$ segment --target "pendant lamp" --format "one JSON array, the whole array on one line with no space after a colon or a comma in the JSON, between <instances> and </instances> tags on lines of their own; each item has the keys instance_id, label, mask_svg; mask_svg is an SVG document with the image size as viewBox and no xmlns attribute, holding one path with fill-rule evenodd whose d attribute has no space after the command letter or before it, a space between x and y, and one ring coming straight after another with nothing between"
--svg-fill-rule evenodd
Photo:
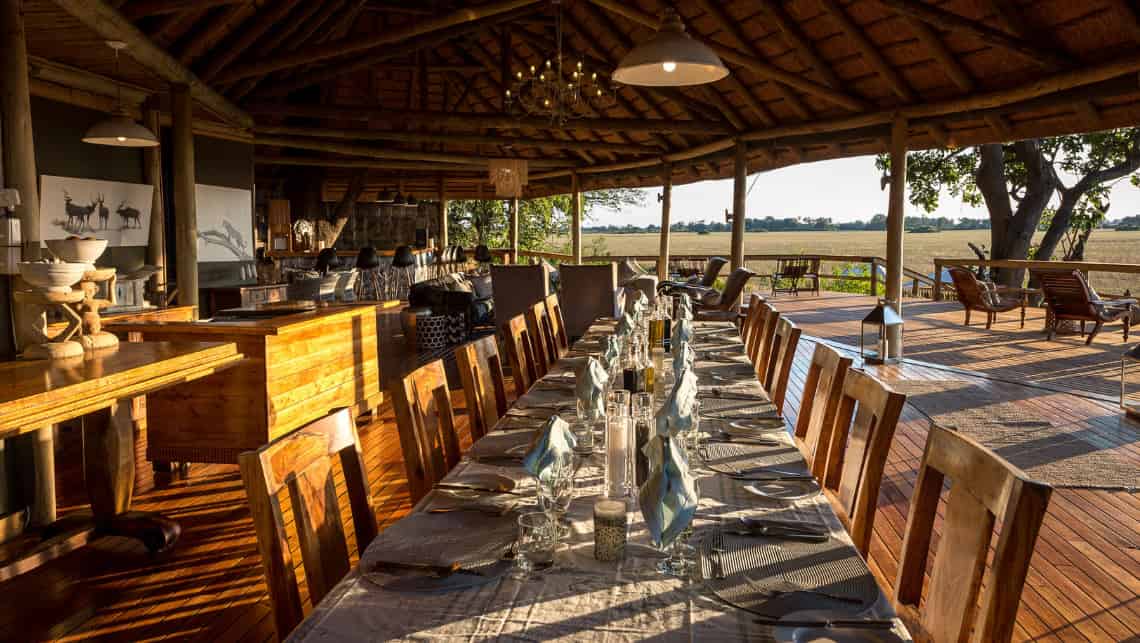
<instances>
[{"instance_id":1,"label":"pendant lamp","mask_svg":"<svg viewBox=\"0 0 1140 643\"><path fill-rule=\"evenodd\" d=\"M116 82L116 109L113 115L96 123L88 129L82 139L84 143L123 147L154 147L159 145L159 141L153 132L133 120L129 115L122 102L122 89L120 84ZM107 45L115 51L115 62L116 76L119 76L119 52L127 46L123 41L107 41Z\"/></svg>"},{"instance_id":2,"label":"pendant lamp","mask_svg":"<svg viewBox=\"0 0 1140 643\"><path fill-rule=\"evenodd\" d=\"M689 36L678 14L673 9L665 9L658 32L647 41L635 46L621 61L613 74L613 80L627 85L650 86L689 86L714 82L727 76L730 72L711 48Z\"/></svg>"}]
</instances>

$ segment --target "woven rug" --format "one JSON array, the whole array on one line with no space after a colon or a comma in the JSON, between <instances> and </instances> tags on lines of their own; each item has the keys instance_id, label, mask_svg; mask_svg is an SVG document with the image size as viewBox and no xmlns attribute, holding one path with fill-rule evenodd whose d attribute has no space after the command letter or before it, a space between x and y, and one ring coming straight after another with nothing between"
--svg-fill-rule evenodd
<instances>
[{"instance_id":1,"label":"woven rug","mask_svg":"<svg viewBox=\"0 0 1140 643\"><path fill-rule=\"evenodd\" d=\"M1092 488L1140 491L1140 457L1135 455L1140 435L1134 428L1108 418L1098 418L1106 421L1072 420L1059 411L1052 413L1018 403L1028 396L1052 394L1027 387L1007 385L976 385L964 380L904 381L891 382L891 388L908 395L907 403L938 425L956 430L973 438L1024 471L1032 478L1061 488Z\"/></svg>"}]
</instances>

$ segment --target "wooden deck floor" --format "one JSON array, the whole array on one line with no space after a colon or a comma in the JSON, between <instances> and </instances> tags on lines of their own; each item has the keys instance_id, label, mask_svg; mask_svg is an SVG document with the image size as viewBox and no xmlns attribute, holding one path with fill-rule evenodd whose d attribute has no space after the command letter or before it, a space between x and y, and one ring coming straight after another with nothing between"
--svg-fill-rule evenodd
<instances>
[{"instance_id":1,"label":"wooden deck floor","mask_svg":"<svg viewBox=\"0 0 1140 643\"><path fill-rule=\"evenodd\" d=\"M195 465L188 478L155 485L148 466L140 466L137 482L138 508L161 510L182 521L183 537L173 554L152 560L141 546L126 540L107 539L0 587L5 600L0 612L0 637L6 640L77 639L130 640L261 641L275 638L250 521L236 467ZM1018 617L1017 639L1039 641L1136 640L1140 619L1140 494L1063 488L1054 493L1037 548ZM893 582L908 506L926 435L927 418L908 407L889 455L871 550L871 567L887 587ZM410 507L396 432L387 406L376 420L360 428L381 527L402 516ZM779 306L810 332L840 338L867 307L868 298L830 298L781 301ZM58 443L61 505L65 511L79 509L83 500L77 433L65 431ZM876 369L884 379L949 379L946 371L908 364ZM1019 396L1039 413L1087 413L1088 403L1068 405L1056 395ZM812 343L802 342L789 392L788 413L794 420ZM1022 348L1001 359L1001 344L992 345L994 369L1027 367ZM960 315L933 308L922 316L923 323L939 324L940 315L960 324ZM921 329L917 320L908 326L909 355L921 349L913 331ZM1106 352L1120 344L1118 332L1097 343ZM1140 429L1137 425L1137 440L1130 448L1140 468ZM922 312L921 304L913 304L908 313ZM1061 346L1056 359L1073 349Z\"/></svg>"}]
</instances>

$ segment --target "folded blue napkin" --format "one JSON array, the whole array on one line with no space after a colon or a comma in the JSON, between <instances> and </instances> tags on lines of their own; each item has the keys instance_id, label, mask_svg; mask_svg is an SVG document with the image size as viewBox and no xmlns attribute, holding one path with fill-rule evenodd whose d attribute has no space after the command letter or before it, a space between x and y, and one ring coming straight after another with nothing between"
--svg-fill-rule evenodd
<instances>
[{"instance_id":1,"label":"folded blue napkin","mask_svg":"<svg viewBox=\"0 0 1140 643\"><path fill-rule=\"evenodd\" d=\"M669 546L692 521L698 502L695 481L678 445L669 437L654 436L643 448L651 466L648 477L639 490L639 505L653 542L661 546Z\"/></svg>"},{"instance_id":2,"label":"folded blue napkin","mask_svg":"<svg viewBox=\"0 0 1140 643\"><path fill-rule=\"evenodd\" d=\"M690 320L693 318L692 301L688 295L684 293L681 293L679 303L677 307L677 316L678 320Z\"/></svg>"},{"instance_id":3,"label":"folded blue napkin","mask_svg":"<svg viewBox=\"0 0 1140 643\"><path fill-rule=\"evenodd\" d=\"M622 337L626 337L630 335L636 324L635 320L631 312L625 312L622 316L619 322L617 330L617 334Z\"/></svg>"},{"instance_id":4,"label":"folded blue napkin","mask_svg":"<svg viewBox=\"0 0 1140 643\"><path fill-rule=\"evenodd\" d=\"M692 429L695 421L694 415L698 389L697 377L692 370L684 370L677 378L673 388L655 416L657 435L668 437L674 437L681 433Z\"/></svg>"},{"instance_id":5,"label":"folded blue napkin","mask_svg":"<svg viewBox=\"0 0 1140 643\"><path fill-rule=\"evenodd\" d=\"M608 372L620 357L621 353L620 338L616 335L604 335L601 339L603 350L602 365Z\"/></svg>"},{"instance_id":6,"label":"folded blue napkin","mask_svg":"<svg viewBox=\"0 0 1140 643\"><path fill-rule=\"evenodd\" d=\"M692 340L693 332L692 321L689 319L681 319L673 323L672 327L671 344L671 349L675 355L686 345Z\"/></svg>"},{"instance_id":7,"label":"folded blue napkin","mask_svg":"<svg viewBox=\"0 0 1140 643\"><path fill-rule=\"evenodd\" d=\"M587 406L591 411L591 418L598 421L604 417L605 409L605 389L609 380L606 368L595 357L589 356L577 376L576 389L576 399Z\"/></svg>"},{"instance_id":8,"label":"folded blue napkin","mask_svg":"<svg viewBox=\"0 0 1140 643\"><path fill-rule=\"evenodd\" d=\"M674 373L680 373L692 369L696 359L696 354L690 342L685 342L679 349L673 351L673 367Z\"/></svg>"},{"instance_id":9,"label":"folded blue napkin","mask_svg":"<svg viewBox=\"0 0 1140 643\"><path fill-rule=\"evenodd\" d=\"M524 457L523 468L543 482L547 482L560 468L573 466L573 452L576 442L568 423L556 415L552 415L541 430L538 438L531 450Z\"/></svg>"}]
</instances>

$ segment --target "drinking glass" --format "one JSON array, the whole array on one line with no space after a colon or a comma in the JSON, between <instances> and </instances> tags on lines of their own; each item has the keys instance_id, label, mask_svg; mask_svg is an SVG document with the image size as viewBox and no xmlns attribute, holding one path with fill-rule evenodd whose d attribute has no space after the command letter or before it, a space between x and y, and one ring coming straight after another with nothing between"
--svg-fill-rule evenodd
<instances>
[{"instance_id":1,"label":"drinking glass","mask_svg":"<svg viewBox=\"0 0 1140 643\"><path fill-rule=\"evenodd\" d=\"M607 408L604 483L604 492L608 498L624 498L629 495L631 480L631 439L632 427L631 418L625 413L619 413L613 404Z\"/></svg>"},{"instance_id":2,"label":"drinking glass","mask_svg":"<svg viewBox=\"0 0 1140 643\"><path fill-rule=\"evenodd\" d=\"M566 466L558 469L544 481L539 480L538 489L538 504L540 509L547 514L556 529L555 537L559 539L569 535L569 527L565 523L565 516L574 495L574 487L573 466Z\"/></svg>"},{"instance_id":3,"label":"drinking glass","mask_svg":"<svg viewBox=\"0 0 1140 643\"><path fill-rule=\"evenodd\" d=\"M627 390L619 388L615 388L610 390L607 396L607 416L615 413L627 417L630 413L631 392Z\"/></svg>"},{"instance_id":4,"label":"drinking glass","mask_svg":"<svg viewBox=\"0 0 1140 643\"><path fill-rule=\"evenodd\" d=\"M657 571L662 574L682 578L688 578L695 567L695 561L693 557L694 548L687 544L686 540L691 533L691 519L690 524L669 543L655 543L656 547L668 556L658 563Z\"/></svg>"},{"instance_id":5,"label":"drinking glass","mask_svg":"<svg viewBox=\"0 0 1140 643\"><path fill-rule=\"evenodd\" d=\"M515 571L511 577L524 580L528 578L537 570L545 569L552 566L556 541L556 532L553 522L546 513L539 511L523 513L518 518L518 535L516 543Z\"/></svg>"},{"instance_id":6,"label":"drinking glass","mask_svg":"<svg viewBox=\"0 0 1140 643\"><path fill-rule=\"evenodd\" d=\"M585 456L593 453L595 447L594 432L594 428L595 420L591 417L584 419L580 414L578 419L572 426L572 432L575 438L576 443L575 450L577 454Z\"/></svg>"}]
</instances>

